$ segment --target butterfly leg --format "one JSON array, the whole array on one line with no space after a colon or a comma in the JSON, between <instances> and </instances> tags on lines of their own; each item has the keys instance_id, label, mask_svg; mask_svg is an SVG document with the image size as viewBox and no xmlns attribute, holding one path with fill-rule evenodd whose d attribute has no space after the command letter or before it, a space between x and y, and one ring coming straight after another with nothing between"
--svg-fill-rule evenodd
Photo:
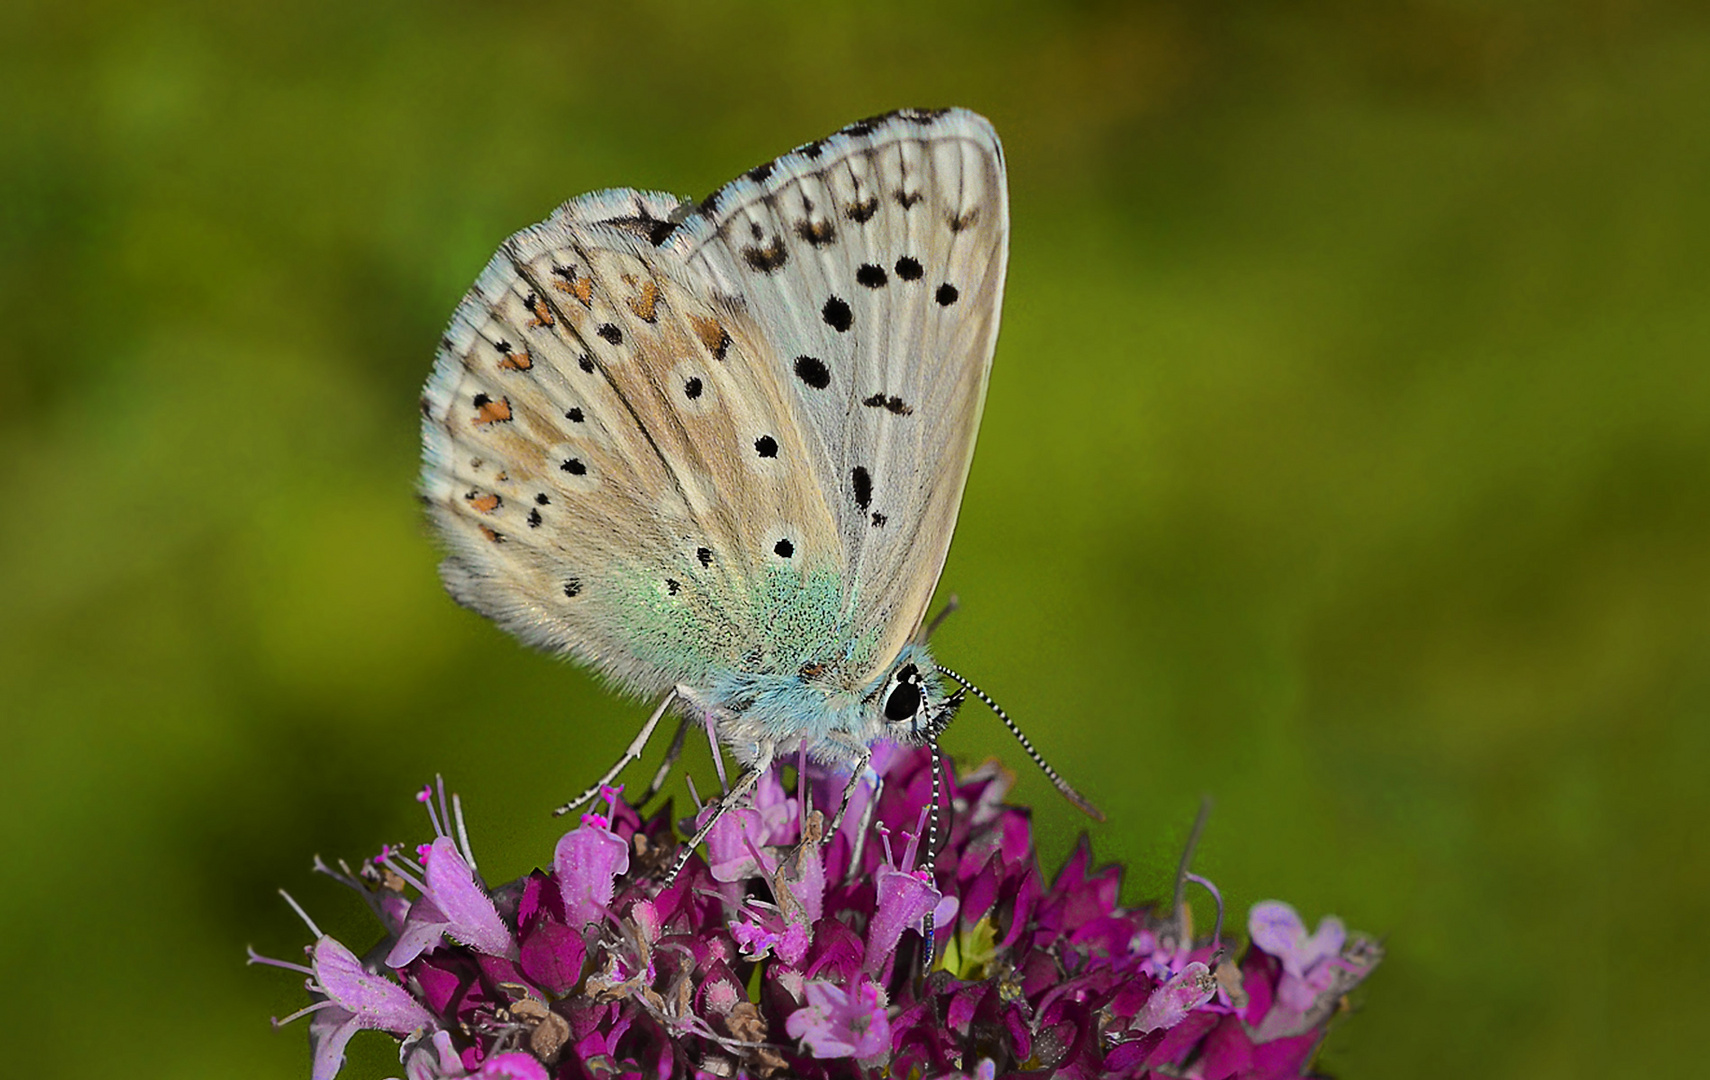
<instances>
[{"instance_id":1,"label":"butterfly leg","mask_svg":"<svg viewBox=\"0 0 1710 1080\"><path fill-rule=\"evenodd\" d=\"M639 798L630 804L638 808L643 806L659 793L678 761L684 748L688 732L694 721L692 716L684 716L680 721L664 759L649 785Z\"/></svg>"},{"instance_id":2,"label":"butterfly leg","mask_svg":"<svg viewBox=\"0 0 1710 1080\"><path fill-rule=\"evenodd\" d=\"M713 716L709 711L703 716L704 725L722 794L730 790L726 774L725 766Z\"/></svg>"},{"instance_id":3,"label":"butterfly leg","mask_svg":"<svg viewBox=\"0 0 1710 1080\"><path fill-rule=\"evenodd\" d=\"M769 762L764 765L751 768L740 777L734 787L719 797L714 806L713 812L682 849L663 882L662 888L669 888L694 852L705 840L719 820L732 809L757 786L760 779L770 766Z\"/></svg>"},{"instance_id":4,"label":"butterfly leg","mask_svg":"<svg viewBox=\"0 0 1710 1080\"><path fill-rule=\"evenodd\" d=\"M850 778L845 787L839 808L827 829L824 842L828 843L838 833L854 793L869 767L871 756L871 748L863 747L859 759L852 770Z\"/></svg>"},{"instance_id":5,"label":"butterfly leg","mask_svg":"<svg viewBox=\"0 0 1710 1080\"><path fill-rule=\"evenodd\" d=\"M862 873L864 849L884 787L884 777L876 774L874 778L872 794L863 810L845 878L846 885L856 880Z\"/></svg>"},{"instance_id":6,"label":"butterfly leg","mask_svg":"<svg viewBox=\"0 0 1710 1080\"><path fill-rule=\"evenodd\" d=\"M610 783L629 764L639 758L651 736L668 708L679 695L679 689L673 688L659 704L630 745L619 759L595 785L574 799L553 811L553 816L563 816L589 802L600 794L601 789Z\"/></svg>"}]
</instances>

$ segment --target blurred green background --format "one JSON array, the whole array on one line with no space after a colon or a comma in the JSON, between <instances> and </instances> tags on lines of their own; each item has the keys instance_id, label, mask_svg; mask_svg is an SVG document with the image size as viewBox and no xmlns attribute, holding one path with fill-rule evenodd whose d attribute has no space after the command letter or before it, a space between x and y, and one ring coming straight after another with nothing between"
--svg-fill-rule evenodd
<instances>
[{"instance_id":1,"label":"blurred green background","mask_svg":"<svg viewBox=\"0 0 1710 1080\"><path fill-rule=\"evenodd\" d=\"M244 944L292 957L307 936L273 891L285 885L331 930L363 943L373 931L355 899L307 873L310 855L358 857L425 831L410 793L438 769L466 796L482 868L502 880L545 860L557 830L543 812L616 754L643 713L572 668L525 650L442 595L413 491L418 390L449 311L500 239L585 189L631 185L701 196L737 172L853 119L901 105L959 103L990 115L1006 142L1015 219L1008 303L979 451L944 585L964 600L938 650L1007 705L1051 758L1110 813L1095 850L1128 863L1127 899L1158 895L1202 791L1218 799L1199 862L1235 907L1273 895L1388 937L1390 957L1322 1060L1343 1078L1683 1076L1700 1052L1710 907L1710 153L1710 21L1693 10L1635 3L963 4L626 4L9 4L0 10L0 506L0 776L5 794L0 930L11 1073L63 1077L306 1077L306 1033L265 1024L303 1001L293 977L242 966ZM994 721L968 710L946 739L960 759L1025 761ZM1083 823L1024 769L1048 861L1058 861ZM360 1037L346 1077L395 1072L383 1038Z\"/></svg>"}]
</instances>

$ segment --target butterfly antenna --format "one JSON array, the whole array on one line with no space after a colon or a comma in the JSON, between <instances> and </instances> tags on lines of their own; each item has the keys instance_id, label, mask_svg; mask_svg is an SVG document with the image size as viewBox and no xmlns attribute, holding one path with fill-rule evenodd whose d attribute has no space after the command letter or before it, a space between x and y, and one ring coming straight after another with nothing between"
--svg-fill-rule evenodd
<instances>
[{"instance_id":1,"label":"butterfly antenna","mask_svg":"<svg viewBox=\"0 0 1710 1080\"><path fill-rule=\"evenodd\" d=\"M976 696L994 712L1019 742L1032 761L1042 770L1056 789L1070 802L1096 821L1102 822L1106 820L1105 815L1080 794L1054 769L1049 765L1027 737L1001 707L982 690L957 673L941 665L933 664L937 671L958 683L965 689Z\"/></svg>"},{"instance_id":2,"label":"butterfly antenna","mask_svg":"<svg viewBox=\"0 0 1710 1080\"><path fill-rule=\"evenodd\" d=\"M935 886L936 857L938 848L939 818L943 772L942 757L936 738L928 742L931 754L932 770L932 788L927 841L923 867L929 875L928 882ZM936 950L934 913L928 912L923 919L924 958L922 966L922 978L932 971Z\"/></svg>"},{"instance_id":3,"label":"butterfly antenna","mask_svg":"<svg viewBox=\"0 0 1710 1080\"><path fill-rule=\"evenodd\" d=\"M956 594L952 593L947 599L942 609L933 617L919 637L919 641L923 644L929 641L946 619L960 607L959 598Z\"/></svg>"}]
</instances>

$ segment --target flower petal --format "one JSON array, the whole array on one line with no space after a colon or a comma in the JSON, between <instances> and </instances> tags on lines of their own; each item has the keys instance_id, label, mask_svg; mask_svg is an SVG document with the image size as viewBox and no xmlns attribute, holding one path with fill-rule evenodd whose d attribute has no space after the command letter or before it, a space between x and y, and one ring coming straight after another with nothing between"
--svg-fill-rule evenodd
<instances>
[{"instance_id":1,"label":"flower petal","mask_svg":"<svg viewBox=\"0 0 1710 1080\"><path fill-rule=\"evenodd\" d=\"M340 1009L350 1012L360 1027L384 1030L396 1035L408 1035L421 1028L434 1026L434 1017L402 987L388 979L368 972L350 950L331 937L323 936L316 941L311 954L317 982Z\"/></svg>"},{"instance_id":2,"label":"flower petal","mask_svg":"<svg viewBox=\"0 0 1710 1080\"><path fill-rule=\"evenodd\" d=\"M1182 1022L1190 1012L1209 1002L1216 992L1217 984L1208 966L1202 962L1194 961L1152 993L1129 1026L1129 1033L1140 1034L1156 1030L1171 1028Z\"/></svg>"},{"instance_id":3,"label":"flower petal","mask_svg":"<svg viewBox=\"0 0 1710 1080\"><path fill-rule=\"evenodd\" d=\"M439 836L425 856L425 881L428 895L449 920L445 932L454 939L488 955L514 958L518 955L516 942L510 930L501 919L492 900L475 878L472 870L449 836Z\"/></svg>"},{"instance_id":4,"label":"flower petal","mask_svg":"<svg viewBox=\"0 0 1710 1080\"><path fill-rule=\"evenodd\" d=\"M560 838L555 852L554 869L568 924L573 930L601 922L614 894L614 879L629 869L629 846L613 832L593 824L584 824Z\"/></svg>"},{"instance_id":5,"label":"flower petal","mask_svg":"<svg viewBox=\"0 0 1710 1080\"><path fill-rule=\"evenodd\" d=\"M942 896L932 883L922 877L887 866L881 866L875 876L878 894L876 908L869 926L863 967L869 975L877 975L894 952L905 930L922 925L925 916L935 910Z\"/></svg>"}]
</instances>

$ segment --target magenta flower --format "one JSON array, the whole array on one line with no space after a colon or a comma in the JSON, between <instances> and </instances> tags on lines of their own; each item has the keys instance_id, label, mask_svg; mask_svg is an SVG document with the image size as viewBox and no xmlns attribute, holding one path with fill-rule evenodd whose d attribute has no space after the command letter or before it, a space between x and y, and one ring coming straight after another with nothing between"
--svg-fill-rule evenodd
<instances>
[{"instance_id":1,"label":"magenta flower","mask_svg":"<svg viewBox=\"0 0 1710 1080\"><path fill-rule=\"evenodd\" d=\"M1237 961L1220 935L1195 937L1183 906L1120 907L1118 868L1094 869L1084 840L1052 882L1039 871L1026 811L1003 804L1011 777L993 764L946 780L936 859L925 852L932 769L928 751L882 746L871 764L882 785L859 784L841 826L831 834L820 808L837 807L847 777L810 765L793 794L777 770L758 786L754 805L728 815L669 888L662 882L679 849L679 826L667 811L645 818L608 788L606 813L588 815L558 842L549 866L492 890L483 885L465 839L458 801L427 793L434 838L414 862L389 849L359 874L316 867L359 891L380 919L371 967L312 927L311 966L279 964L310 975L314 1080L331 1080L355 1031L382 1030L399 1039L406 1080L520 1080L895 1077L1197 1077L1201 1080L1264 1080L1305 1075L1337 1007L1381 959L1380 947L1328 918L1310 936L1292 908L1274 901L1255 906L1248 924L1252 944ZM929 920L936 949L924 956Z\"/></svg>"}]
</instances>

